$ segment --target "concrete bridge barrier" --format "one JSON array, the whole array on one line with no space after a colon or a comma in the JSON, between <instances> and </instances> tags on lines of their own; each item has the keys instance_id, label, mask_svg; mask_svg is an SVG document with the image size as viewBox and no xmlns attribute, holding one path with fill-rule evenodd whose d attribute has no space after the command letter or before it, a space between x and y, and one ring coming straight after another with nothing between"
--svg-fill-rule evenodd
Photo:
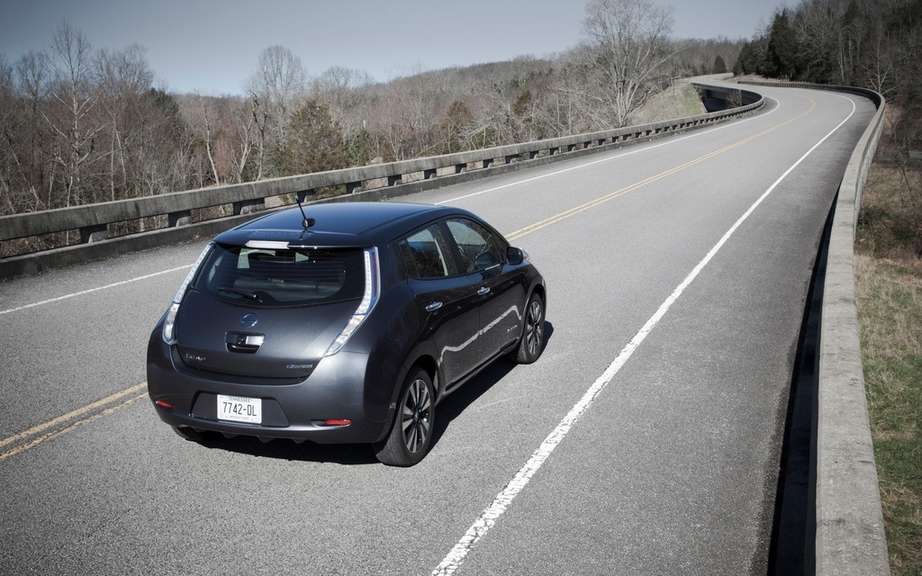
<instances>
[{"instance_id":1,"label":"concrete bridge barrier","mask_svg":"<svg viewBox=\"0 0 922 576\"><path fill-rule=\"evenodd\" d=\"M762 97L753 91L743 91L746 103L727 109L694 116L623 128L387 163L191 190L0 217L0 242L11 242L55 233L68 232L80 242L67 246L0 258L0 279L39 272L47 269L109 257L126 252L208 236L242 223L268 207L292 204L294 193L339 190L338 194L322 199L328 201L380 200L503 173L699 128L756 111L764 105ZM157 216L164 225L157 229L115 236L114 231L118 224L135 222Z\"/></svg>"},{"instance_id":2,"label":"concrete bridge barrier","mask_svg":"<svg viewBox=\"0 0 922 576\"><path fill-rule=\"evenodd\" d=\"M878 108L852 152L838 191L830 235L821 316L816 437L815 572L818 576L884 576L890 573L885 531L868 414L862 364L855 293L854 250L855 233L865 181L881 135L886 101L880 94L868 89L845 86L784 82L746 81L746 84L829 90L856 94L870 99Z\"/></svg>"}]
</instances>

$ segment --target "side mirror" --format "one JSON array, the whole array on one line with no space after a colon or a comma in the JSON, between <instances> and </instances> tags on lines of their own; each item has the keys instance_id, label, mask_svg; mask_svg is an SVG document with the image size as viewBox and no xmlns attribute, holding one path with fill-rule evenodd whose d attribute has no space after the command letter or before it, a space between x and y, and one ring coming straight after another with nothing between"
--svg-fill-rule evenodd
<instances>
[{"instance_id":1,"label":"side mirror","mask_svg":"<svg viewBox=\"0 0 922 576\"><path fill-rule=\"evenodd\" d=\"M511 246L507 248L506 255L508 263L512 265L519 265L523 263L525 259L525 254L522 249Z\"/></svg>"}]
</instances>

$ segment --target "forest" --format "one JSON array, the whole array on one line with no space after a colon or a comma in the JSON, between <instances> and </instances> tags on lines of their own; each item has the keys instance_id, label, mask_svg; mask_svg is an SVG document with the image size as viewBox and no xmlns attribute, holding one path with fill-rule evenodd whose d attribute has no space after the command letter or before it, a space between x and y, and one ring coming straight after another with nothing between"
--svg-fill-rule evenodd
<instances>
[{"instance_id":1,"label":"forest","mask_svg":"<svg viewBox=\"0 0 922 576\"><path fill-rule=\"evenodd\" d=\"M614 127L630 123L647 100L679 77L732 70L743 41L671 39L671 14L649 0L593 0L587 4L584 42L566 51L544 58L525 56L513 60L427 71L379 82L360 70L335 67L311 76L298 56L284 46L267 46L240 94L218 96L176 93L156 83L143 46L98 50L80 30L62 23L45 50L10 59L0 53L0 215L57 208L451 152Z\"/></svg>"},{"instance_id":2,"label":"forest","mask_svg":"<svg viewBox=\"0 0 922 576\"><path fill-rule=\"evenodd\" d=\"M736 74L758 74L763 76L801 81L850 85L870 88L883 94L891 108L889 137L885 142L884 154L890 157L901 154L907 161L913 151L922 148L922 84L919 80L922 75L922 3L918 0L805 0L795 8L778 10L767 28L743 46L733 69Z\"/></svg>"}]
</instances>

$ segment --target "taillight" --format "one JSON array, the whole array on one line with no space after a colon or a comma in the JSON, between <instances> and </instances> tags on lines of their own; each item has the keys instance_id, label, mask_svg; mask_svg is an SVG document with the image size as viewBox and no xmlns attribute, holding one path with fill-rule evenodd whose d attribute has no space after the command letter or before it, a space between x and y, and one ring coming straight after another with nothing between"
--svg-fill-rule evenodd
<instances>
[{"instance_id":1,"label":"taillight","mask_svg":"<svg viewBox=\"0 0 922 576\"><path fill-rule=\"evenodd\" d=\"M176 316L180 307L180 303L173 301L167 311L162 330L162 336L164 341L168 344L174 344L176 341L174 335L174 329Z\"/></svg>"},{"instance_id":2,"label":"taillight","mask_svg":"<svg viewBox=\"0 0 922 576\"><path fill-rule=\"evenodd\" d=\"M380 275L378 255L378 251L376 247L364 250L365 288L362 300L344 328L326 351L325 356L330 356L340 351L352 335L361 325L373 309L378 300L380 291Z\"/></svg>"},{"instance_id":3,"label":"taillight","mask_svg":"<svg viewBox=\"0 0 922 576\"><path fill-rule=\"evenodd\" d=\"M198 269L212 248L214 243L208 243L199 256L193 265L175 294L164 319L162 331L162 337L165 343L171 345L176 343L175 333L175 321L182 301L190 283L192 282Z\"/></svg>"}]
</instances>

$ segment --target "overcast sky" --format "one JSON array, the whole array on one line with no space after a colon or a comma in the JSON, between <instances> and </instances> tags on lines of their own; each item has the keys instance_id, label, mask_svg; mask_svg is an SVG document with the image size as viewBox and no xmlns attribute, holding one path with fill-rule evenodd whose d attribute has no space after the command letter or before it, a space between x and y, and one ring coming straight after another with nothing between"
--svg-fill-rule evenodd
<instances>
[{"instance_id":1,"label":"overcast sky","mask_svg":"<svg viewBox=\"0 0 922 576\"><path fill-rule=\"evenodd\" d=\"M174 91L197 91L209 94L240 93L256 65L259 51L272 44L286 45L301 58L309 74L316 75L334 64L365 70L379 81L420 70L506 59L525 54L540 56L566 49L581 40L584 0L210 0L0 0L0 52L13 61L26 51L46 49L55 30L64 19L84 32L95 48L120 48L135 43L144 46L158 81ZM758 25L767 22L776 6L785 0L661 0L661 4L674 6L674 37L750 37Z\"/></svg>"}]
</instances>

